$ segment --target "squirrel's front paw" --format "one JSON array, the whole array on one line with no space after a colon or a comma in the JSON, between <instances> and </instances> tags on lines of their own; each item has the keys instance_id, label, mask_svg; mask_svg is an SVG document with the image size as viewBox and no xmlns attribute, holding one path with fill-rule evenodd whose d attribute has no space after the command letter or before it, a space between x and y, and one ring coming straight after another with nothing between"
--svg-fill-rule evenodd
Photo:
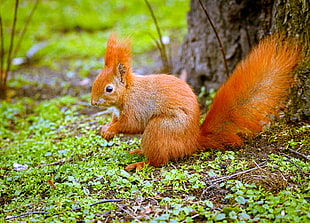
<instances>
[{"instance_id":1,"label":"squirrel's front paw","mask_svg":"<svg viewBox=\"0 0 310 223\"><path fill-rule=\"evenodd\" d=\"M100 135L106 140L109 141L113 138L116 133L113 130L112 132L111 125L109 124L107 124L102 127Z\"/></svg>"}]
</instances>

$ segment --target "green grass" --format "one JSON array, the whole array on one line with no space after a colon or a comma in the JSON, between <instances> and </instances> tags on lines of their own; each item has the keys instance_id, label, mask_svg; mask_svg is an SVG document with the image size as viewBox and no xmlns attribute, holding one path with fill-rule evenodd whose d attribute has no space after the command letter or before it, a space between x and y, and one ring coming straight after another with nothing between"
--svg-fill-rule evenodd
<instances>
[{"instance_id":1,"label":"green grass","mask_svg":"<svg viewBox=\"0 0 310 223\"><path fill-rule=\"evenodd\" d=\"M82 106L75 97L65 96L38 103L29 98L24 98L13 104L1 101L0 130L0 184L1 206L0 219L32 211L43 211L47 214L34 214L16 218L25 221L67 222L80 220L87 221L109 218L115 220L137 220L157 222L177 222L182 221L191 222L200 218L205 221L270 222L305 222L310 220L309 204L304 198L310 196L309 177L303 179L295 172L299 170L282 156L270 155L268 165L270 171L280 170L284 176L290 176L290 181L301 185L297 187L288 185L286 189L274 194L261 187L235 180L223 180L216 188L224 193L205 196L213 190L209 181L247 169L253 164L251 160L238 160L238 153L230 151L224 153L212 151L196 155L184 161L170 163L161 168L148 167L139 172L127 172L123 170L127 164L144 160L143 156L129 154L130 150L139 148L140 139L117 137L108 143L96 134L96 129L110 119L92 116L88 117L77 115ZM305 172L310 172L309 164L298 159L293 159ZM122 202L110 202L96 205L92 203L108 199L122 199ZM122 212L120 208L136 214L130 215ZM23 165L21 169L16 169L17 164ZM69 209L84 207L74 211ZM109 213L104 216L99 213Z\"/></svg>"},{"instance_id":2,"label":"green grass","mask_svg":"<svg viewBox=\"0 0 310 223\"><path fill-rule=\"evenodd\" d=\"M69 60L85 59L90 60L101 58L103 54L108 36L112 31L116 31L122 36L130 36L134 40L133 53L138 54L155 48L155 44L150 35L157 36L157 33L149 12L143 0L135 0L131 1L121 0L116 1L112 0L108 1L95 0L90 2L86 0L51 0L47 1L40 1L31 21L22 45L17 57L24 57L26 53L33 45L44 41L47 45L35 55L40 65L57 66L57 62L63 63L64 59ZM180 42L182 41L186 32L186 13L189 9L189 1L181 0L152 0L151 3L158 19L163 35L169 35L172 40ZM4 39L6 50L9 46L9 35L12 22L14 1L9 0L5 0L0 2L0 8L4 26ZM17 21L17 34L21 31L30 12L34 4L34 1L20 1L19 11ZM18 38L16 34L16 42Z\"/></svg>"}]
</instances>

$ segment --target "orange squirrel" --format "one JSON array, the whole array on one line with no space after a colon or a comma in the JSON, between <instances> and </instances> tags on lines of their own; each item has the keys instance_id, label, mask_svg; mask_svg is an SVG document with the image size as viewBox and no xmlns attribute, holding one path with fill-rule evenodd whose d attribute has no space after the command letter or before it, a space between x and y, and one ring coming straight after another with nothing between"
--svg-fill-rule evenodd
<instances>
[{"instance_id":1,"label":"orange squirrel","mask_svg":"<svg viewBox=\"0 0 310 223\"><path fill-rule=\"evenodd\" d=\"M149 160L128 165L125 169L130 170L135 168L140 169L147 163L158 168L170 160L175 160L209 148L223 149L228 146L240 146L244 140L239 136L250 136L262 130L263 126L270 121L270 115L276 115L278 109L283 103L294 80L292 72L297 65L301 58L299 48L291 42L278 35L271 36L264 39L252 50L248 57L240 62L233 73L217 92L212 105L202 125L199 127L200 109L196 96L187 83L176 77L164 74L156 75L140 76L133 74L130 66L131 50L131 44L129 39L118 39L114 32L108 40L105 58L105 66L93 83L91 98L92 105L112 108L113 114L111 122L102 127L101 135L104 139L109 140L119 133L130 134L142 134L141 149L134 150L130 154L144 154Z\"/></svg>"}]
</instances>

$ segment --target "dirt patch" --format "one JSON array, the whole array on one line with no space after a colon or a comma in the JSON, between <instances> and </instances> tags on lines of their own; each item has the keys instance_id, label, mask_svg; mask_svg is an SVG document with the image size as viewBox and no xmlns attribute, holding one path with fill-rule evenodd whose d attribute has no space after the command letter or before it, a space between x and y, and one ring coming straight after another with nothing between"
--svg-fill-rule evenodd
<instances>
[{"instance_id":1,"label":"dirt patch","mask_svg":"<svg viewBox=\"0 0 310 223\"><path fill-rule=\"evenodd\" d=\"M97 70L91 70L88 78L81 78L78 74L78 70L73 73L65 68L60 72L52 70L47 67L27 67L17 70L13 71L10 76L11 79L15 77L17 79L21 79L18 87L14 87L13 89L15 92L14 97L29 97L36 100L40 101L50 99L56 97L68 95L75 96L81 96L91 92L91 85L97 74Z\"/></svg>"}]
</instances>

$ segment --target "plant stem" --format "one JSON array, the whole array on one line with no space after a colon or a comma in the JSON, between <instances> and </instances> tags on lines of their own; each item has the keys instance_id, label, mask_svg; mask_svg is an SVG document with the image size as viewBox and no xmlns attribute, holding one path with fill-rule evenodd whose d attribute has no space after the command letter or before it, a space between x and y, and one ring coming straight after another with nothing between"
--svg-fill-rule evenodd
<instances>
[{"instance_id":1,"label":"plant stem","mask_svg":"<svg viewBox=\"0 0 310 223\"><path fill-rule=\"evenodd\" d=\"M13 54L13 58L17 56L16 55L20 47L22 41L26 32L32 17L36 9L39 2L39 0L36 0L35 4L32 9L27 19L27 21L26 21L22 31L19 39L16 46Z\"/></svg>"},{"instance_id":2,"label":"plant stem","mask_svg":"<svg viewBox=\"0 0 310 223\"><path fill-rule=\"evenodd\" d=\"M221 40L211 19L208 13L206 8L202 2L203 1L199 0L199 2L206 15L207 18L215 34L217 39L220 46L220 49L222 53L223 58L226 71L226 74L228 78L229 76L229 71L228 69L226 57L223 45Z\"/></svg>"},{"instance_id":3,"label":"plant stem","mask_svg":"<svg viewBox=\"0 0 310 223\"><path fill-rule=\"evenodd\" d=\"M11 56L12 54L14 43L15 31L17 18L17 14L18 10L19 0L16 0L15 2L14 15L12 28L11 33L10 45L8 53L7 64L6 71L4 77L4 86L6 86L6 84L8 73L9 72L12 60Z\"/></svg>"},{"instance_id":4,"label":"plant stem","mask_svg":"<svg viewBox=\"0 0 310 223\"><path fill-rule=\"evenodd\" d=\"M1 87L0 87L2 90L2 87L4 84L4 69L3 65L4 61L4 40L3 31L2 18L0 13L0 42L1 40L0 47L1 48L0 55L0 85Z\"/></svg>"},{"instance_id":5,"label":"plant stem","mask_svg":"<svg viewBox=\"0 0 310 223\"><path fill-rule=\"evenodd\" d=\"M145 0L145 2L151 14L153 20L159 37L160 47L160 52L163 65L164 71L167 72L169 71L169 64L167 55L165 45L162 40L162 36L157 20L153 10L148 0Z\"/></svg>"}]
</instances>

